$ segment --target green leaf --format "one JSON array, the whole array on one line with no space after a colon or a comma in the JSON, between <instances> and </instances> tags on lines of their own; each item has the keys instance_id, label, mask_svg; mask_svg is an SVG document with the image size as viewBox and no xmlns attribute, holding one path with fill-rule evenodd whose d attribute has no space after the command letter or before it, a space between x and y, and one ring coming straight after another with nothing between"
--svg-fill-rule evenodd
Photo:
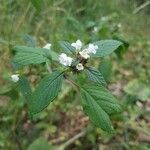
<instances>
[{"instance_id":1,"label":"green leaf","mask_svg":"<svg viewBox=\"0 0 150 150\"><path fill-rule=\"evenodd\" d=\"M115 52L118 57L118 58L122 59L123 58L123 54L126 53L129 47L129 42L126 41L126 39L125 41L123 37L116 35L115 35L112 37L116 40L118 40L122 42L123 44L120 46L119 47Z\"/></svg>"},{"instance_id":2,"label":"green leaf","mask_svg":"<svg viewBox=\"0 0 150 150\"><path fill-rule=\"evenodd\" d=\"M103 76L106 81L109 81L111 76L112 70L112 65L110 59L106 58L102 59L102 60L99 66L99 70Z\"/></svg>"},{"instance_id":3,"label":"green leaf","mask_svg":"<svg viewBox=\"0 0 150 150\"><path fill-rule=\"evenodd\" d=\"M48 142L43 138L39 138L37 139L30 145L29 146L27 149L28 150L53 150L52 146L48 144Z\"/></svg>"},{"instance_id":4,"label":"green leaf","mask_svg":"<svg viewBox=\"0 0 150 150\"><path fill-rule=\"evenodd\" d=\"M42 4L43 6L43 0L31 0L31 2L36 9L40 11L41 9Z\"/></svg>"},{"instance_id":5,"label":"green leaf","mask_svg":"<svg viewBox=\"0 0 150 150\"><path fill-rule=\"evenodd\" d=\"M29 104L30 102L30 101L32 98L32 93L31 89L30 84L26 77L22 76L20 76L19 79L19 81L18 81L21 92L24 97L27 101Z\"/></svg>"},{"instance_id":6,"label":"green leaf","mask_svg":"<svg viewBox=\"0 0 150 150\"><path fill-rule=\"evenodd\" d=\"M75 54L75 49L69 42L65 41L60 41L59 43L62 48L65 52L66 53L72 54L70 53Z\"/></svg>"},{"instance_id":7,"label":"green leaf","mask_svg":"<svg viewBox=\"0 0 150 150\"><path fill-rule=\"evenodd\" d=\"M86 72L89 80L93 82L98 83L98 84L106 86L107 83L106 82L104 78L100 72L94 68L90 67L88 67L87 69L86 67Z\"/></svg>"},{"instance_id":8,"label":"green leaf","mask_svg":"<svg viewBox=\"0 0 150 150\"><path fill-rule=\"evenodd\" d=\"M54 72L50 75L48 75L41 80L38 86L35 90L33 94L33 98L30 104L31 104L29 108L32 115L37 113L41 111L48 106L50 102L52 102L57 95L61 88L63 76L63 72L57 71Z\"/></svg>"},{"instance_id":9,"label":"green leaf","mask_svg":"<svg viewBox=\"0 0 150 150\"><path fill-rule=\"evenodd\" d=\"M147 84L137 79L135 79L131 81L124 87L124 91L128 94L132 96L134 96L141 100L145 101L146 100L150 100L150 86Z\"/></svg>"},{"instance_id":10,"label":"green leaf","mask_svg":"<svg viewBox=\"0 0 150 150\"><path fill-rule=\"evenodd\" d=\"M102 57L106 56L110 54L114 51L118 49L120 45L121 47L122 43L122 42L115 40L100 40L102 41L98 41L94 43L92 43L98 46L97 53L91 56L96 57Z\"/></svg>"},{"instance_id":11,"label":"green leaf","mask_svg":"<svg viewBox=\"0 0 150 150\"><path fill-rule=\"evenodd\" d=\"M26 44L30 47L36 47L37 43L36 45L36 40L31 36L27 34L25 34L24 36L23 34L23 39Z\"/></svg>"},{"instance_id":12,"label":"green leaf","mask_svg":"<svg viewBox=\"0 0 150 150\"><path fill-rule=\"evenodd\" d=\"M102 86L93 84L85 84L81 89L82 105L85 112L89 117L92 122L97 126L101 128L105 131L110 132L114 131L113 130L110 119L109 120L109 116L110 114L119 113L121 110L121 108L114 96L106 89Z\"/></svg>"},{"instance_id":13,"label":"green leaf","mask_svg":"<svg viewBox=\"0 0 150 150\"><path fill-rule=\"evenodd\" d=\"M46 49L40 48L35 48L23 46L17 46L12 49L15 50L17 53L14 58L13 61L15 63L22 66L24 65L35 64L39 64L45 62L46 62L46 61L50 56L49 51L51 51Z\"/></svg>"}]
</instances>

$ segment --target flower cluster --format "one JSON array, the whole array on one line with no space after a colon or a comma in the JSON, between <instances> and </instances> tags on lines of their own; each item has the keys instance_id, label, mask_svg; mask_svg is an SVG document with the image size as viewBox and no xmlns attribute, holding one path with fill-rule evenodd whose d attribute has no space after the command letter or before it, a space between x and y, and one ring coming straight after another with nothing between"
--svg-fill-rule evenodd
<instances>
[{"instance_id":1,"label":"flower cluster","mask_svg":"<svg viewBox=\"0 0 150 150\"><path fill-rule=\"evenodd\" d=\"M71 44L71 46L72 46L76 49L77 55L79 55L82 59L86 60L90 58L90 54L96 54L96 50L98 49L98 46L93 44L89 44L88 47L87 47L83 49L82 48L83 45L81 41L79 40L75 41L77 42ZM73 58L67 56L66 54L62 53L63 54L59 55L59 61L62 65L67 66L71 66L74 60ZM84 69L84 66L82 62L80 62L76 65L76 69L80 71Z\"/></svg>"}]
</instances>

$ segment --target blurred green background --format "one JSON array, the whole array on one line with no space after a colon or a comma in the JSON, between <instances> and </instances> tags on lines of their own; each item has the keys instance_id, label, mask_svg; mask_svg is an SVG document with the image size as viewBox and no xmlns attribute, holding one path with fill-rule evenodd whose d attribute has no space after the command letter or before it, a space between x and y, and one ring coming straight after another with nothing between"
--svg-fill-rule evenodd
<instances>
[{"instance_id":1,"label":"blurred green background","mask_svg":"<svg viewBox=\"0 0 150 150\"><path fill-rule=\"evenodd\" d=\"M61 150L65 149L70 150L131 150L146 150L150 149L150 98L150 7L150 0L57 0L0 0L0 150L48 150L55 149ZM78 38L86 43L103 39L117 39L124 42L125 47L117 51L108 58L102 59L98 69L100 69L109 84L108 87L120 101L124 109L123 113L111 117L116 130L116 134L110 135L97 128L94 128L82 111L80 105L80 101L77 96L75 91L69 86L65 84L63 86L64 89L54 102L45 110L39 114L32 120L29 119L26 103L19 91L17 86L10 81L10 75L14 73L11 61L13 55L12 47L16 45L25 45L32 46L33 42L37 46L42 47L48 42L52 43L54 49L59 52L61 48L57 45L59 40L67 40L74 43ZM40 67L34 66L30 67L26 67L22 70L25 75L29 77L30 82L35 86L41 75L45 75L45 71L42 65Z\"/></svg>"}]
</instances>

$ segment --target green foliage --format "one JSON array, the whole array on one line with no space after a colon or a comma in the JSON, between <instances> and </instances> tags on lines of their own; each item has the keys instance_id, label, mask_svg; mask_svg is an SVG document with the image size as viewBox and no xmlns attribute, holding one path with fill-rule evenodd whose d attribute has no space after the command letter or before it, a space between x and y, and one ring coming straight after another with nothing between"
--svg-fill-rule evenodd
<instances>
[{"instance_id":1,"label":"green foliage","mask_svg":"<svg viewBox=\"0 0 150 150\"><path fill-rule=\"evenodd\" d=\"M124 91L129 95L134 96L140 100L147 101L145 100L150 100L150 88L149 84L147 84L139 80L135 79L131 81L124 87Z\"/></svg>"},{"instance_id":2,"label":"green foliage","mask_svg":"<svg viewBox=\"0 0 150 150\"><path fill-rule=\"evenodd\" d=\"M36 41L33 37L27 34L26 33L23 37L24 42L28 45L26 46L32 47L36 47L37 46Z\"/></svg>"},{"instance_id":3,"label":"green foliage","mask_svg":"<svg viewBox=\"0 0 150 150\"><path fill-rule=\"evenodd\" d=\"M96 54L92 56L95 57L102 57L106 56L110 54L114 51L118 49L117 48L122 45L122 42L115 40L103 40L93 43L98 46L98 49Z\"/></svg>"},{"instance_id":4,"label":"green foliage","mask_svg":"<svg viewBox=\"0 0 150 150\"><path fill-rule=\"evenodd\" d=\"M41 10L41 7L43 3L43 0L31 0L31 2L35 8L39 11Z\"/></svg>"},{"instance_id":5,"label":"green foliage","mask_svg":"<svg viewBox=\"0 0 150 150\"><path fill-rule=\"evenodd\" d=\"M31 115L35 114L41 111L48 106L49 103L52 102L57 95L61 88L63 76L63 72L57 71L56 71L51 74L44 77L40 82L38 86L35 90L33 94L32 99L29 103L30 106L29 107Z\"/></svg>"},{"instance_id":6,"label":"green foliage","mask_svg":"<svg viewBox=\"0 0 150 150\"><path fill-rule=\"evenodd\" d=\"M44 109L48 106L50 102L52 102L57 95L61 88L63 76L66 72L81 73L85 68L85 72L89 80L95 84L95 85L84 86L81 91L81 96L82 94L84 104L83 106L87 114L90 118L94 124L106 131L109 132L113 131L112 128L111 122L109 118L108 114L118 113L121 109L115 98L111 94L108 90L107 90L102 86L106 86L106 82L104 78L100 72L92 67L85 66L88 61L88 58L84 58L69 42L63 41L58 42L65 52L70 54L74 54L75 59L71 58L71 65L68 66L66 65L69 57L60 58L64 66L63 61L66 61L65 66L70 68L63 70L65 69L59 69L51 74L44 77L31 95L31 89L28 82L25 78L21 78L19 82L20 87L24 97L27 99L28 106L30 111L30 115L32 116L37 113L38 113ZM41 63L45 61L48 67L48 57L53 64L53 60L58 59L57 55L54 51L42 48L35 48L37 47L32 48L23 46L19 46L14 48L17 53L14 58L13 62L19 65L36 64ZM122 43L118 41L114 40L104 40L93 43L98 46L98 51L97 49L96 57L102 57L106 56L110 54L119 47ZM83 69L79 70L77 67L79 63L82 65ZM80 81L80 73L77 77L77 80ZM78 87L77 83L74 85ZM81 52L84 48L83 46ZM89 49L92 51L94 49ZM85 104L87 101L87 105Z\"/></svg>"},{"instance_id":7,"label":"green foliage","mask_svg":"<svg viewBox=\"0 0 150 150\"><path fill-rule=\"evenodd\" d=\"M47 141L43 138L39 138L35 140L27 149L28 150L54 150L51 145L49 145Z\"/></svg>"},{"instance_id":8,"label":"green foliage","mask_svg":"<svg viewBox=\"0 0 150 150\"><path fill-rule=\"evenodd\" d=\"M86 72L89 80L95 83L100 83L98 84L106 86L107 83L106 82L100 71L96 70L95 68L89 67L87 69L86 67Z\"/></svg>"},{"instance_id":9,"label":"green foliage","mask_svg":"<svg viewBox=\"0 0 150 150\"><path fill-rule=\"evenodd\" d=\"M27 116L27 109L16 83L12 84L8 78L6 78L6 74L14 73L24 74L30 78L33 90L41 75L43 78L48 73L44 65L37 65L21 68L23 69L12 72L10 65L9 57L15 53L9 53L11 47L21 42L30 47L42 46L47 42L56 43L56 46L52 44L52 48L59 48L56 50L59 54L61 50L58 46L56 42L65 39L69 41L74 41L80 37L86 43L104 39L118 39L123 43L109 59L98 59L92 60L86 65L95 64L97 68L100 60L100 72L108 83L108 87L118 96L121 101L128 101L123 113L112 116L113 124L117 134L113 135L108 134L100 129L94 128L91 133L86 133L83 138L79 138L68 145L66 149L108 149L111 147L112 150L119 149L139 149L137 150L149 149L150 145L148 144L149 128L148 122L149 118L148 109L149 101L138 101L138 106L136 100L142 99L127 93L125 99L123 90L124 84L135 79L142 79L147 87L145 81L149 81L149 76L150 72L149 65L149 49L150 45L149 38L150 21L148 17L149 6L142 8L136 15L132 15L133 10L141 5L145 0L128 0L124 1L118 0L111 1L101 0L85 0L79 1L69 0L41 0L44 5L44 10L40 5L40 11L31 5L31 1L19 0L2 0L0 7L0 31L1 35L0 40L0 63L1 61L0 74L0 149L26 149L31 142L42 135L48 142L57 145L61 144L61 139L68 142L70 137L78 137L82 129L84 130L83 124L87 125L88 121L81 117L81 110L75 111L76 109L80 109L79 104L80 99L74 90L74 86L68 86L68 82L64 84L62 90L54 103L49 106L47 110L36 115L34 121L30 120ZM83 84L79 81L78 74L67 73L67 77L71 77L77 83ZM125 53L123 41L131 41L130 50ZM51 63L48 62L49 70L52 70L57 67L57 62ZM107 63L113 64L111 80ZM35 44L31 37L22 37L27 33L36 38L37 42ZM51 132L49 128L54 125L56 130ZM125 58L120 61L116 55L120 57ZM58 61L58 53L54 59ZM122 26L117 28L118 23ZM124 38L120 38L121 34Z\"/></svg>"},{"instance_id":10,"label":"green foliage","mask_svg":"<svg viewBox=\"0 0 150 150\"><path fill-rule=\"evenodd\" d=\"M47 61L47 59L51 57L50 54L50 50L45 49L41 48L34 48L23 46L17 46L12 49L15 50L17 53L14 58L13 61L15 63L22 66L24 65L35 64L39 64Z\"/></svg>"},{"instance_id":11,"label":"green foliage","mask_svg":"<svg viewBox=\"0 0 150 150\"><path fill-rule=\"evenodd\" d=\"M103 87L103 86L91 84L85 84L81 89L82 105L85 112L90 118L93 123L97 126L102 128L104 130L108 132L112 132L113 130L113 126L112 128L111 122L109 118L109 115L115 113L119 113L121 110L121 108L117 101L110 92Z\"/></svg>"},{"instance_id":12,"label":"green foliage","mask_svg":"<svg viewBox=\"0 0 150 150\"><path fill-rule=\"evenodd\" d=\"M106 81L109 81L111 76L112 70L112 65L110 59L106 58L105 58L103 59L102 59L101 63L100 61L99 69L101 73Z\"/></svg>"},{"instance_id":13,"label":"green foliage","mask_svg":"<svg viewBox=\"0 0 150 150\"><path fill-rule=\"evenodd\" d=\"M61 47L64 51L65 53L69 53L70 55L70 53L75 54L75 49L69 42L65 41L60 41L59 43Z\"/></svg>"},{"instance_id":14,"label":"green foliage","mask_svg":"<svg viewBox=\"0 0 150 150\"><path fill-rule=\"evenodd\" d=\"M19 84L18 82L20 89L20 90L22 93L22 94L27 101L27 103L31 102L29 101L32 100L32 93L31 89L30 84L26 77L22 76L19 78Z\"/></svg>"}]
</instances>

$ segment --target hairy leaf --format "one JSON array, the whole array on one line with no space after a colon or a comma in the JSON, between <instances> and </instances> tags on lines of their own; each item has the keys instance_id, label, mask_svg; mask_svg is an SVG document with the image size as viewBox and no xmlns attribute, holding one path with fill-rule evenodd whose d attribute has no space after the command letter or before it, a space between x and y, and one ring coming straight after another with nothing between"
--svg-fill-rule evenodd
<instances>
[{"instance_id":1,"label":"hairy leaf","mask_svg":"<svg viewBox=\"0 0 150 150\"><path fill-rule=\"evenodd\" d=\"M32 93L31 88L29 82L26 77L22 76L20 77L19 78L19 83L18 81L20 88L21 92L24 97L27 101L28 104L32 98Z\"/></svg>"},{"instance_id":2,"label":"hairy leaf","mask_svg":"<svg viewBox=\"0 0 150 150\"><path fill-rule=\"evenodd\" d=\"M106 89L102 86L93 84L86 84L81 88L81 92L82 102L83 108L85 112L89 117L92 122L97 126L108 132L112 132L113 130L110 119L109 120L109 115L112 114L117 113L121 111L121 108L117 101L111 93Z\"/></svg>"},{"instance_id":3,"label":"hairy leaf","mask_svg":"<svg viewBox=\"0 0 150 150\"><path fill-rule=\"evenodd\" d=\"M121 47L122 43L122 42L115 40L100 40L102 41L98 41L92 44L94 44L98 46L98 48L96 54L93 55L93 57L102 57L106 56L110 54L114 51L118 49L120 45Z\"/></svg>"},{"instance_id":4,"label":"hairy leaf","mask_svg":"<svg viewBox=\"0 0 150 150\"><path fill-rule=\"evenodd\" d=\"M86 70L87 75L89 80L93 82L98 83L98 84L106 86L106 82L104 78L100 72L94 68L90 67L89 66Z\"/></svg>"},{"instance_id":5,"label":"hairy leaf","mask_svg":"<svg viewBox=\"0 0 150 150\"><path fill-rule=\"evenodd\" d=\"M23 46L17 46L12 49L17 52L17 53L14 58L13 60L13 64L14 62L15 66L20 67L25 65L34 64L39 64L45 62L49 59L51 60L51 59L55 61L58 60L58 54L50 49L50 50L43 48L38 48Z\"/></svg>"},{"instance_id":6,"label":"hairy leaf","mask_svg":"<svg viewBox=\"0 0 150 150\"><path fill-rule=\"evenodd\" d=\"M103 76L106 81L109 81L111 77L112 69L112 65L110 59L106 58L102 59L102 60L99 66L99 70Z\"/></svg>"},{"instance_id":7,"label":"hairy leaf","mask_svg":"<svg viewBox=\"0 0 150 150\"><path fill-rule=\"evenodd\" d=\"M61 85L62 85L63 73L59 71L56 71L54 72L50 75L48 75L41 80L38 86L35 90L33 94L33 98L30 104L31 104L30 108L30 112L31 114L35 114L41 111L49 105L49 103L53 101L56 96L57 96L59 91L60 91Z\"/></svg>"},{"instance_id":8,"label":"hairy leaf","mask_svg":"<svg viewBox=\"0 0 150 150\"><path fill-rule=\"evenodd\" d=\"M59 43L62 48L66 53L70 53L74 54L75 53L75 49L69 42L65 41L60 41Z\"/></svg>"},{"instance_id":9,"label":"hairy leaf","mask_svg":"<svg viewBox=\"0 0 150 150\"><path fill-rule=\"evenodd\" d=\"M49 58L50 60L51 58L50 59L51 55L50 50L42 48L37 48L22 46L17 46L12 49L15 50L17 53L14 58L13 61L15 64L23 66L23 65L34 64L39 64L45 62L47 62L45 61Z\"/></svg>"}]
</instances>

